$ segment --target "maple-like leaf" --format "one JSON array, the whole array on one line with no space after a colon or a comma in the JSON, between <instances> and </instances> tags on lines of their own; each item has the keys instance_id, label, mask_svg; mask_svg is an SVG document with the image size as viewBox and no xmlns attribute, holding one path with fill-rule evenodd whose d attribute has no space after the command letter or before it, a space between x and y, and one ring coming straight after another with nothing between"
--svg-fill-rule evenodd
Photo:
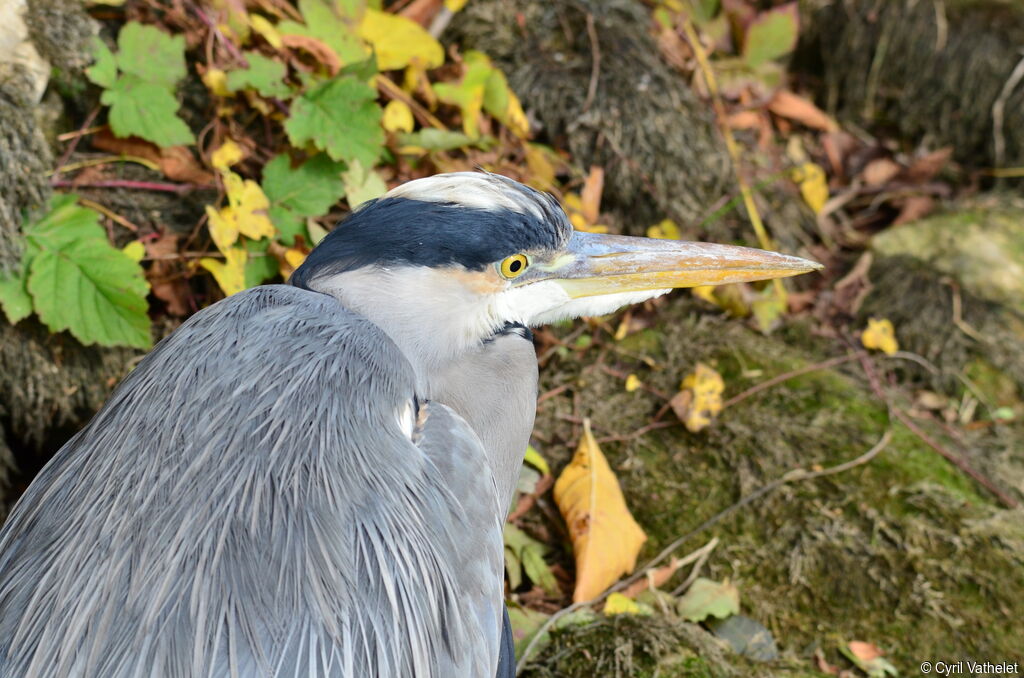
<instances>
[{"instance_id":1,"label":"maple-like leaf","mask_svg":"<svg viewBox=\"0 0 1024 678\"><path fill-rule=\"evenodd\" d=\"M359 35L373 47L380 71L400 69L415 63L424 68L437 68L444 63L444 51L440 43L418 24L405 17L369 8L365 12L358 29Z\"/></svg>"},{"instance_id":2,"label":"maple-like leaf","mask_svg":"<svg viewBox=\"0 0 1024 678\"><path fill-rule=\"evenodd\" d=\"M276 233L276 229L268 217L269 201L258 184L227 170L221 170L229 204L219 210L207 205L206 210L209 221L208 226L211 236L219 250L226 256L241 234L256 240L266 237L273 237Z\"/></svg>"},{"instance_id":3,"label":"maple-like leaf","mask_svg":"<svg viewBox=\"0 0 1024 678\"><path fill-rule=\"evenodd\" d=\"M212 274L226 297L246 289L245 273L248 256L244 247L230 247L225 253L225 261L209 258L202 258L198 263Z\"/></svg>"},{"instance_id":4,"label":"maple-like leaf","mask_svg":"<svg viewBox=\"0 0 1024 678\"><path fill-rule=\"evenodd\" d=\"M722 619L739 612L739 591L735 586L727 581L721 583L701 577L696 579L678 603L678 611L681 617L692 622L698 622L710 617Z\"/></svg>"},{"instance_id":5,"label":"maple-like leaf","mask_svg":"<svg viewBox=\"0 0 1024 678\"><path fill-rule=\"evenodd\" d=\"M176 115L179 105L173 94L164 86L144 81L134 75L126 74L119 77L110 88L104 91L100 99L103 104L110 106L109 117L110 126L116 135L121 137L136 136L163 147L187 144L194 142L193 134L186 124Z\"/></svg>"},{"instance_id":6,"label":"maple-like leaf","mask_svg":"<svg viewBox=\"0 0 1024 678\"><path fill-rule=\"evenodd\" d=\"M285 82L287 71L286 66L279 61L266 57L254 51L244 53L248 64L247 68L229 71L226 77L226 88L233 93L243 89L253 89L263 96L284 99L290 97L291 91Z\"/></svg>"},{"instance_id":7,"label":"maple-like leaf","mask_svg":"<svg viewBox=\"0 0 1024 678\"><path fill-rule=\"evenodd\" d=\"M27 294L31 299L32 308L52 332L67 330L83 344L124 345L147 349L151 344L146 298L149 288L139 264L124 252L110 245L94 211L76 205L76 195L62 195L52 198L49 212L24 228L26 251L22 261L23 285L16 300L20 304L13 309L23 314Z\"/></svg>"},{"instance_id":8,"label":"maple-like leaf","mask_svg":"<svg viewBox=\"0 0 1024 678\"><path fill-rule=\"evenodd\" d=\"M895 336L894 326L890 320L886 319L869 318L868 323L868 327L861 333L861 341L864 348L880 350L887 355L894 355L899 349L898 342Z\"/></svg>"},{"instance_id":9,"label":"maple-like leaf","mask_svg":"<svg viewBox=\"0 0 1024 678\"><path fill-rule=\"evenodd\" d=\"M624 574L632 571L646 535L630 514L617 479L593 437L588 419L584 421L583 435L573 459L560 475L554 486L554 498L567 524L573 545L577 572L573 600L577 602L592 599Z\"/></svg>"},{"instance_id":10,"label":"maple-like leaf","mask_svg":"<svg viewBox=\"0 0 1024 678\"><path fill-rule=\"evenodd\" d=\"M296 235L306 236L306 218L325 215L347 193L342 178L343 164L333 161L324 154L318 154L293 169L288 154L280 154L267 163L263 170L262 186L271 205L269 213L270 218L279 231L281 241L288 245L293 244Z\"/></svg>"},{"instance_id":11,"label":"maple-like leaf","mask_svg":"<svg viewBox=\"0 0 1024 678\"><path fill-rule=\"evenodd\" d=\"M294 101L285 128L292 144L300 148L310 142L317 148L326 152L332 159L346 162L359 161L363 167L373 167L380 156L385 139L383 130L380 124L382 112L376 101L376 91L353 75L340 75L312 88Z\"/></svg>"},{"instance_id":12,"label":"maple-like leaf","mask_svg":"<svg viewBox=\"0 0 1024 678\"><path fill-rule=\"evenodd\" d=\"M689 431L696 433L706 428L722 409L722 393L724 389L724 382L719 373L709 366L698 362L693 373L686 376L682 382L680 392L670 402L674 411Z\"/></svg>"}]
</instances>

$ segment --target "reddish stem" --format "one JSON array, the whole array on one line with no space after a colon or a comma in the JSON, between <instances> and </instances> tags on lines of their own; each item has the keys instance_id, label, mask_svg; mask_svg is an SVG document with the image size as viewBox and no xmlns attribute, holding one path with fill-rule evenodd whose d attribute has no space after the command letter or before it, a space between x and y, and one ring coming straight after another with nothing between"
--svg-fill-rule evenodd
<instances>
[{"instance_id":1,"label":"reddish stem","mask_svg":"<svg viewBox=\"0 0 1024 678\"><path fill-rule=\"evenodd\" d=\"M51 183L56 187L79 188L120 188L169 192L180 194L203 188L212 188L214 187L195 184L181 184L165 182L154 182L127 180L101 180L89 182L76 182L72 180L56 180Z\"/></svg>"}]
</instances>

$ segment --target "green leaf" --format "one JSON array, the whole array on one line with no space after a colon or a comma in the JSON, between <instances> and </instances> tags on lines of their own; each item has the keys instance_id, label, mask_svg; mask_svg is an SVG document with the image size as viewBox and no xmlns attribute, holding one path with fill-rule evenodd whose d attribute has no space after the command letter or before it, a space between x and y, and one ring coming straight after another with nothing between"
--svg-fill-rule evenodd
<instances>
[{"instance_id":1,"label":"green leaf","mask_svg":"<svg viewBox=\"0 0 1024 678\"><path fill-rule=\"evenodd\" d=\"M468 136L475 139L479 136L479 119L483 106L487 83L494 70L488 58L482 53L470 49L464 56L465 73L460 83L438 83L433 86L434 92L441 101L459 107L463 120L463 129Z\"/></svg>"},{"instance_id":2,"label":"green leaf","mask_svg":"<svg viewBox=\"0 0 1024 678\"><path fill-rule=\"evenodd\" d=\"M357 161L353 161L350 166L342 175L348 202L351 209L355 209L365 202L378 198L388 191L385 183L373 169L364 169L361 163Z\"/></svg>"},{"instance_id":3,"label":"green leaf","mask_svg":"<svg viewBox=\"0 0 1024 678\"><path fill-rule=\"evenodd\" d=\"M99 223L98 214L92 210L77 206L78 195L73 194L57 194L51 198L48 212L23 228L33 253L37 253L41 249L57 249L84 240L91 240L106 243L106 235ZM31 267L31 260L23 262L27 267Z\"/></svg>"},{"instance_id":4,"label":"green leaf","mask_svg":"<svg viewBox=\"0 0 1024 678\"><path fill-rule=\"evenodd\" d=\"M292 144L301 148L309 141L318 149L326 151L331 158L349 163L357 160L365 167L373 167L381 153L385 139L384 131L380 125L382 110L376 102L376 91L353 76L333 78L311 89L293 102L290 115L285 124L286 131Z\"/></svg>"},{"instance_id":5,"label":"green leaf","mask_svg":"<svg viewBox=\"0 0 1024 678\"><path fill-rule=\"evenodd\" d=\"M94 83L104 88L110 88L116 79L117 73L116 61L114 55L104 42L98 37L92 37L94 64L85 70L88 79Z\"/></svg>"},{"instance_id":6,"label":"green leaf","mask_svg":"<svg viewBox=\"0 0 1024 678\"><path fill-rule=\"evenodd\" d=\"M692 622L699 622L710 616L725 618L739 612L739 590L729 582L720 583L701 577L696 579L684 596L680 598L678 605L678 611L681 617Z\"/></svg>"},{"instance_id":7,"label":"green leaf","mask_svg":"<svg viewBox=\"0 0 1024 678\"><path fill-rule=\"evenodd\" d=\"M279 231L279 240L289 245L293 245L296 234L307 238L305 224L307 217L316 217L327 213L345 194L345 186L340 176L345 164L335 162L323 154L318 154L293 170L288 154L282 154L273 158L263 169L262 187L271 204L269 217Z\"/></svg>"},{"instance_id":8,"label":"green leaf","mask_svg":"<svg viewBox=\"0 0 1024 678\"><path fill-rule=\"evenodd\" d=\"M543 474L550 475L550 468L548 463L544 458L532 445L528 445L524 458L524 462L533 466Z\"/></svg>"},{"instance_id":9,"label":"green leaf","mask_svg":"<svg viewBox=\"0 0 1024 678\"><path fill-rule=\"evenodd\" d=\"M255 52L246 52L245 56L249 64L248 68L227 72L227 88L233 92L247 88L256 90L261 96L283 99L290 97L291 91L284 81L286 76L287 70L284 64Z\"/></svg>"},{"instance_id":10,"label":"green leaf","mask_svg":"<svg viewBox=\"0 0 1024 678\"><path fill-rule=\"evenodd\" d=\"M43 250L34 260L27 283L40 319L54 332L68 329L82 344L123 345L147 349L151 344L146 298L148 287L138 266L126 255L104 243L81 241L58 250Z\"/></svg>"},{"instance_id":11,"label":"green leaf","mask_svg":"<svg viewBox=\"0 0 1024 678\"><path fill-rule=\"evenodd\" d=\"M27 268L27 289L32 299L32 305L42 321L54 332L68 329L82 344L124 345L147 348L151 345L150 328L146 298L149 288L139 265L123 252L111 246L98 222L98 213L74 204L76 195L56 196L51 202L51 210L39 220L25 227L25 234L30 243L31 255Z\"/></svg>"},{"instance_id":12,"label":"green leaf","mask_svg":"<svg viewBox=\"0 0 1024 678\"><path fill-rule=\"evenodd\" d=\"M277 31L284 35L295 35L317 39L327 45L338 57L342 65L364 60L370 52L360 39L356 31L361 8L359 3L333 3L322 0L299 0L298 6L305 25L292 21L284 21L277 24Z\"/></svg>"},{"instance_id":13,"label":"green leaf","mask_svg":"<svg viewBox=\"0 0 1024 678\"><path fill-rule=\"evenodd\" d=\"M509 605L508 610L512 631L514 647L517 658L522 656L523 652L549 616L542 612L514 605ZM538 649L545 647L549 641L548 633L546 632L538 643Z\"/></svg>"},{"instance_id":14,"label":"green leaf","mask_svg":"<svg viewBox=\"0 0 1024 678\"><path fill-rule=\"evenodd\" d=\"M184 54L185 48L185 40L183 35L171 36L151 25L144 25L137 22L129 22L122 28L118 37L119 50L116 61L122 72L137 76L143 81L171 90L187 73Z\"/></svg>"},{"instance_id":15,"label":"green leaf","mask_svg":"<svg viewBox=\"0 0 1024 678\"><path fill-rule=\"evenodd\" d=\"M799 14L797 1L759 13L748 27L743 41L742 56L748 66L755 68L766 62L776 59L792 51L796 44L799 28Z\"/></svg>"},{"instance_id":16,"label":"green leaf","mask_svg":"<svg viewBox=\"0 0 1024 678\"><path fill-rule=\"evenodd\" d=\"M256 241L247 239L244 244L249 255L246 261L244 272L246 289L259 285L268 280L273 278L279 274L278 261L267 253L270 243L270 239L263 239Z\"/></svg>"},{"instance_id":17,"label":"green leaf","mask_svg":"<svg viewBox=\"0 0 1024 678\"><path fill-rule=\"evenodd\" d=\"M0 277L0 304L10 324L15 324L32 313L32 300L27 289L27 273L28 267L23 258L20 273L7 277Z\"/></svg>"},{"instance_id":18,"label":"green leaf","mask_svg":"<svg viewBox=\"0 0 1024 678\"><path fill-rule=\"evenodd\" d=\"M137 136L163 147L188 144L194 141L191 130L176 114L178 103L172 93L163 86L142 81L136 75L123 75L108 89L104 91L101 99L102 103L110 106L109 121L116 137Z\"/></svg>"},{"instance_id":19,"label":"green leaf","mask_svg":"<svg viewBox=\"0 0 1024 678\"><path fill-rule=\"evenodd\" d=\"M506 566L509 570L510 587L513 581L521 582L521 573L513 571L518 565L531 581L540 586L548 593L555 594L559 592L557 581L543 557L546 550L545 546L511 524L505 524L504 529L504 542L506 553Z\"/></svg>"},{"instance_id":20,"label":"green leaf","mask_svg":"<svg viewBox=\"0 0 1024 678\"><path fill-rule=\"evenodd\" d=\"M445 151L472 146L485 150L491 147L495 141L493 137L483 136L475 139L463 133L433 128L428 128L416 132L398 135L398 139L403 151L406 150L421 149L425 151Z\"/></svg>"}]
</instances>

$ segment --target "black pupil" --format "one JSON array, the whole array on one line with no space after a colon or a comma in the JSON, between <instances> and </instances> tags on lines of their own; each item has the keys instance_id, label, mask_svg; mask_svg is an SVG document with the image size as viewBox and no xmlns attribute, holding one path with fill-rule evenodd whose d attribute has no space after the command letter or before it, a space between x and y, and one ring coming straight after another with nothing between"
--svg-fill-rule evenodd
<instances>
[{"instance_id":1,"label":"black pupil","mask_svg":"<svg viewBox=\"0 0 1024 678\"><path fill-rule=\"evenodd\" d=\"M509 266L509 270L514 273L519 271L522 267L522 262L519 260L513 260Z\"/></svg>"}]
</instances>

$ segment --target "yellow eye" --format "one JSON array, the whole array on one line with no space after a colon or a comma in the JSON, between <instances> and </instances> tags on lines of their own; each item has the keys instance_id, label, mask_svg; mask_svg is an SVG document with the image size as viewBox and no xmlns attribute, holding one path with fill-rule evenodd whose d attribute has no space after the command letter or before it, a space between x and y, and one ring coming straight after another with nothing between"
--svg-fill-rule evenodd
<instances>
[{"instance_id":1,"label":"yellow eye","mask_svg":"<svg viewBox=\"0 0 1024 678\"><path fill-rule=\"evenodd\" d=\"M499 267L502 275L509 279L515 278L522 274L527 268L529 264L527 256L523 254L516 254L505 259L501 262Z\"/></svg>"}]
</instances>

